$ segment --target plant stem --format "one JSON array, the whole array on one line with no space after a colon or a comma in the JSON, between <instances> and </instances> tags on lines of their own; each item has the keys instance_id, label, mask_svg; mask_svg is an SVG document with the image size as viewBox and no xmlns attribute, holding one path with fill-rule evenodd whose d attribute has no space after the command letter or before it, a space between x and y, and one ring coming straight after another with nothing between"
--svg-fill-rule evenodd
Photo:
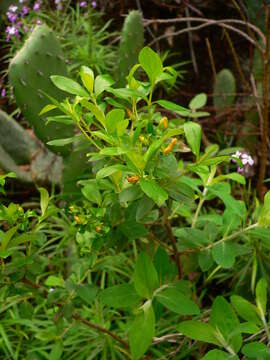
<instances>
[{"instance_id":1,"label":"plant stem","mask_svg":"<svg viewBox=\"0 0 270 360\"><path fill-rule=\"evenodd\" d=\"M91 328L108 335L120 343L124 348L129 349L129 346L127 342L119 337L119 336L107 329L100 326L100 325L92 323L85 319L81 317L77 314L73 314L72 317L74 320L79 321Z\"/></svg>"},{"instance_id":2,"label":"plant stem","mask_svg":"<svg viewBox=\"0 0 270 360\"><path fill-rule=\"evenodd\" d=\"M170 243L172 244L174 255L174 259L177 267L178 273L178 278L181 279L182 277L182 268L180 260L180 254L177 248L177 242L174 236L170 222L168 219L166 211L163 209L162 208L163 214L165 219L164 224L167 230L169 237Z\"/></svg>"},{"instance_id":3,"label":"plant stem","mask_svg":"<svg viewBox=\"0 0 270 360\"><path fill-rule=\"evenodd\" d=\"M148 103L148 118L150 122L150 115L152 102L152 98L154 85L151 85L149 96Z\"/></svg>"},{"instance_id":4,"label":"plant stem","mask_svg":"<svg viewBox=\"0 0 270 360\"><path fill-rule=\"evenodd\" d=\"M204 251L210 249L215 246L226 241L227 241L231 240L248 231L257 227L258 225L258 223L255 223L229 236L226 236L222 238L222 239L207 246L201 249L200 251Z\"/></svg>"},{"instance_id":5,"label":"plant stem","mask_svg":"<svg viewBox=\"0 0 270 360\"><path fill-rule=\"evenodd\" d=\"M270 73L269 69L270 61L270 31L269 26L270 6L267 6L266 11L265 23L266 29L265 31L266 35L266 45L265 50L262 56L263 66L263 82L262 86L263 90L263 121L260 128L261 134L261 151L259 172L259 176L257 186L258 195L261 202L263 201L264 193L264 188L263 183L265 178L267 162L268 133L269 127L268 121L269 105L269 84L270 78L269 73Z\"/></svg>"},{"instance_id":6,"label":"plant stem","mask_svg":"<svg viewBox=\"0 0 270 360\"><path fill-rule=\"evenodd\" d=\"M215 175L216 171L216 167L212 167L208 178L203 191L202 197L201 197L197 208L193 219L192 222L191 228L194 228L196 223L201 209L204 202L205 201L208 190L208 187L211 183Z\"/></svg>"},{"instance_id":7,"label":"plant stem","mask_svg":"<svg viewBox=\"0 0 270 360\"><path fill-rule=\"evenodd\" d=\"M201 197L197 208L194 216L192 222L191 228L194 228L198 218L200 211L205 200L205 196L204 196L202 197Z\"/></svg>"},{"instance_id":8,"label":"plant stem","mask_svg":"<svg viewBox=\"0 0 270 360\"><path fill-rule=\"evenodd\" d=\"M268 339L268 345L270 345L270 333L268 325L265 319L265 317L264 315L261 319L263 323L264 328Z\"/></svg>"}]
</instances>

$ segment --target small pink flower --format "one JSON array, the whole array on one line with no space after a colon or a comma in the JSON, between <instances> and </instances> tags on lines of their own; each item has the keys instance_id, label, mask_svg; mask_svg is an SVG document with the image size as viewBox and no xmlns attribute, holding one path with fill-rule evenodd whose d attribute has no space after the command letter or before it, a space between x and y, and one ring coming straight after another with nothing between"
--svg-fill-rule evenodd
<instances>
[{"instance_id":1,"label":"small pink flower","mask_svg":"<svg viewBox=\"0 0 270 360\"><path fill-rule=\"evenodd\" d=\"M237 168L237 172L243 174L248 174L249 172L250 166L251 168L254 164L254 160L253 159L248 153L244 152L237 151L236 153L232 155L232 160L233 162L237 162L239 165L239 160L241 163L241 167L240 164ZM238 159L238 161L235 160Z\"/></svg>"},{"instance_id":2,"label":"small pink flower","mask_svg":"<svg viewBox=\"0 0 270 360\"><path fill-rule=\"evenodd\" d=\"M33 10L37 12L39 11L41 7L41 3L37 1L34 3Z\"/></svg>"},{"instance_id":3,"label":"small pink flower","mask_svg":"<svg viewBox=\"0 0 270 360\"><path fill-rule=\"evenodd\" d=\"M88 6L87 1L81 1L80 4L79 4L81 8L86 8Z\"/></svg>"}]
</instances>

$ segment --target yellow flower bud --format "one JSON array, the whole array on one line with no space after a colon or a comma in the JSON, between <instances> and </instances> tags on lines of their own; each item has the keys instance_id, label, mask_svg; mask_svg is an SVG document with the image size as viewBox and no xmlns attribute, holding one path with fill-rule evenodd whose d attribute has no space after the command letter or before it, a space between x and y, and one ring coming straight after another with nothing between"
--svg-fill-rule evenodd
<instances>
[{"instance_id":1,"label":"yellow flower bud","mask_svg":"<svg viewBox=\"0 0 270 360\"><path fill-rule=\"evenodd\" d=\"M163 151L164 154L167 155L172 151L174 146L177 142L177 138L172 138L171 142L170 143Z\"/></svg>"},{"instance_id":2,"label":"yellow flower bud","mask_svg":"<svg viewBox=\"0 0 270 360\"><path fill-rule=\"evenodd\" d=\"M139 176L135 175L136 176L127 176L126 178L129 183L137 183L139 180Z\"/></svg>"},{"instance_id":3,"label":"yellow flower bud","mask_svg":"<svg viewBox=\"0 0 270 360\"><path fill-rule=\"evenodd\" d=\"M167 129L168 125L168 121L167 117L163 117L161 120L161 124L164 129Z\"/></svg>"},{"instance_id":4,"label":"yellow flower bud","mask_svg":"<svg viewBox=\"0 0 270 360\"><path fill-rule=\"evenodd\" d=\"M103 226L99 225L97 226L96 227L96 232L100 233L102 231L102 227Z\"/></svg>"},{"instance_id":5,"label":"yellow flower bud","mask_svg":"<svg viewBox=\"0 0 270 360\"><path fill-rule=\"evenodd\" d=\"M75 221L79 224L81 224L81 220L79 216L75 215L74 218Z\"/></svg>"},{"instance_id":6,"label":"yellow flower bud","mask_svg":"<svg viewBox=\"0 0 270 360\"><path fill-rule=\"evenodd\" d=\"M142 135L140 135L139 138L140 142L144 143L145 141L145 137Z\"/></svg>"}]
</instances>

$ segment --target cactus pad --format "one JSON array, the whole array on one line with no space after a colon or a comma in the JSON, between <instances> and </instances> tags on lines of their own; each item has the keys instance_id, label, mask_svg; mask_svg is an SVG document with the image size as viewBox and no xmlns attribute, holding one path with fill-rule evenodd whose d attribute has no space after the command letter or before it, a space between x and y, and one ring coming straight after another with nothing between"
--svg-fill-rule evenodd
<instances>
[{"instance_id":1,"label":"cactus pad","mask_svg":"<svg viewBox=\"0 0 270 360\"><path fill-rule=\"evenodd\" d=\"M141 12L133 10L128 15L125 20L122 32L120 47L120 52L119 56L120 60L119 66L118 73L119 86L124 86L126 81L125 82L125 78L128 74L132 66L136 64L138 60L138 55L144 44L144 31Z\"/></svg>"},{"instance_id":2,"label":"cactus pad","mask_svg":"<svg viewBox=\"0 0 270 360\"><path fill-rule=\"evenodd\" d=\"M214 86L214 91L213 102L216 109L217 110L225 109L225 108L233 105L234 104L236 89L236 83L235 78L232 72L228 69L222 69L217 75L216 80Z\"/></svg>"},{"instance_id":3,"label":"cactus pad","mask_svg":"<svg viewBox=\"0 0 270 360\"><path fill-rule=\"evenodd\" d=\"M12 60L9 67L9 79L13 89L15 99L23 114L28 123L32 126L37 137L45 143L53 139L69 137L73 135L73 127L53 122L47 125L45 123L46 117L38 116L41 110L48 102L48 98L41 92L43 91L58 100L63 100L65 95L52 84L50 80L50 75L67 75L66 65L63 58L60 46L56 37L50 28L45 25L36 26L36 27L23 46ZM49 147L54 151L65 155L70 151L66 148L61 148Z\"/></svg>"},{"instance_id":4,"label":"cactus pad","mask_svg":"<svg viewBox=\"0 0 270 360\"><path fill-rule=\"evenodd\" d=\"M28 164L35 153L38 149L38 145L36 141L26 132L24 128L19 125L16 121L7 114L4 111L0 110L0 146L10 155L17 165Z\"/></svg>"}]
</instances>

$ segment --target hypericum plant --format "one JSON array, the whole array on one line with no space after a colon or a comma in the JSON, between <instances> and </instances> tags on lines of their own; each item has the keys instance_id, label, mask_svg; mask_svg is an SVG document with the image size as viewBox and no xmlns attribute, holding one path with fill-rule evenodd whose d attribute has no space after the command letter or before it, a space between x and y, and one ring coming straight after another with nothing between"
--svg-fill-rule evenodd
<instances>
[{"instance_id":1,"label":"hypericum plant","mask_svg":"<svg viewBox=\"0 0 270 360\"><path fill-rule=\"evenodd\" d=\"M208 114L198 110L204 106L207 100L205 94L199 94L190 102L187 108L165 100L154 100L154 87L161 81L171 80L174 74L170 67L164 67L158 54L146 46L139 54L139 63L133 66L127 77L127 87L114 89L112 79L107 76L95 75L89 67L82 67L80 75L83 86L72 80L62 76L52 76L51 80L59 89L76 96L59 102L50 97L51 102L41 113L58 108L80 129L81 134L70 138L50 141L49 146L59 146L75 142L82 134L89 142L89 159L92 175L78 183L82 186L82 192L93 208L104 209L97 232L102 233L102 225L111 229L97 239L90 234L84 239L88 224L77 216L76 221L82 225L79 230L79 243L83 244L83 253L89 248L93 255L102 246L123 246L131 241L135 244L137 239L154 259L155 267L144 251L138 256L132 283L117 286L105 290L105 304L113 307L126 308L126 301L132 300L132 308L137 307L137 315L132 326L128 328L131 353L134 359L139 359L151 344L155 331L156 300L170 310L182 315L198 312L197 306L186 297L186 293L177 280L181 279L189 272L190 260L194 271L199 267L208 274L208 282L221 270L231 269L240 255L250 256L254 264L260 263L263 267L266 262L261 256L265 249L264 245L256 241L259 235L269 236L270 214L270 192L265 195L265 205L250 217L243 201L233 199L229 179L245 185L245 178L236 172L220 173L222 163L231 161L232 148L220 151L218 146L213 144L201 151L202 129L198 122L192 120ZM241 275L242 280L252 267L251 287L254 288L257 271L257 267L248 262ZM163 108L179 116L170 120L162 114ZM139 69L143 70L147 77L140 81L136 75ZM164 266L167 270L164 279L157 276ZM175 262L176 275L171 265L169 255ZM215 199L215 209L205 205ZM56 116L53 121L63 122L62 117ZM160 247L160 253L156 253L157 243Z\"/></svg>"}]
</instances>

